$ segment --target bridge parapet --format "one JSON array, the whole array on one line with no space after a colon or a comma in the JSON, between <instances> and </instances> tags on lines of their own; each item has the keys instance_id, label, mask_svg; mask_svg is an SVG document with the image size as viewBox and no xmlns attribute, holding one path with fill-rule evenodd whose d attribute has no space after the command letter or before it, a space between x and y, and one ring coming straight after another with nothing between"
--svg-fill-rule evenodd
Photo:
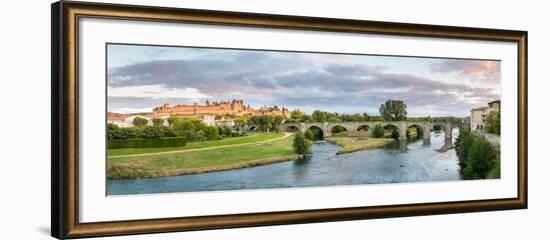
<instances>
[{"instance_id":1,"label":"bridge parapet","mask_svg":"<svg viewBox=\"0 0 550 240\"><path fill-rule=\"evenodd\" d=\"M363 121L359 122L309 122L287 123L280 124L280 131L290 131L290 128L294 128L303 133L313 127L319 128L322 132L323 136L328 137L332 136L333 130L334 127L339 126L345 128L351 137L359 135L359 128L366 126L367 129L373 129L378 124L384 127L391 125L396 126L400 134L399 139L403 141L406 140L406 132L409 127L418 126L423 129L423 139L425 144L429 144L431 136L430 131L434 126L440 126L443 128L445 139L445 147L449 149L452 145L452 128L457 127L449 122L439 122L417 121Z\"/></svg>"}]
</instances>

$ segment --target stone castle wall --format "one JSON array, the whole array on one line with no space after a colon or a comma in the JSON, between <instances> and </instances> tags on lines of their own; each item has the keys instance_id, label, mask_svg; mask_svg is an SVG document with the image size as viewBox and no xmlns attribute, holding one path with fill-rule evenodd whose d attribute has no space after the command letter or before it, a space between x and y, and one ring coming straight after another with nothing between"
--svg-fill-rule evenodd
<instances>
[{"instance_id":1,"label":"stone castle wall","mask_svg":"<svg viewBox=\"0 0 550 240\"><path fill-rule=\"evenodd\" d=\"M196 103L192 105L179 105L171 106L167 104L153 109L153 117L161 117L173 115L185 116L206 115L216 115L221 116L228 115L232 116L255 115L278 115L286 117L290 117L290 112L286 109L281 109L277 107L269 108L263 107L257 110L245 105L243 100L234 100L230 102L215 102L211 103L208 101L203 105Z\"/></svg>"}]
</instances>

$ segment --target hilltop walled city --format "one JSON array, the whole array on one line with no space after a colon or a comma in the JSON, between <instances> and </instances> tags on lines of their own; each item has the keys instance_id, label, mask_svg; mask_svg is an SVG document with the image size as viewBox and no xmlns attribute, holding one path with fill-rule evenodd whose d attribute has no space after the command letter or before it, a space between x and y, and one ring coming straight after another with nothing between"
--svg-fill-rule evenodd
<instances>
[{"instance_id":1,"label":"hilltop walled city","mask_svg":"<svg viewBox=\"0 0 550 240\"><path fill-rule=\"evenodd\" d=\"M219 125L234 126L233 119L244 116L259 116L264 115L281 116L286 119L290 117L291 113L287 108L275 106L271 107L265 106L255 109L245 104L243 100L237 100L217 102L211 102L207 99L204 105L197 103L186 105L180 104L172 106L168 104L153 108L151 113L122 114L109 112L107 117L108 123L112 123L122 127L133 127L133 118L138 117L147 119L152 125L152 119L166 119L172 116L187 118L195 118L203 121L208 126L215 126ZM168 125L167 120L163 124Z\"/></svg>"}]
</instances>

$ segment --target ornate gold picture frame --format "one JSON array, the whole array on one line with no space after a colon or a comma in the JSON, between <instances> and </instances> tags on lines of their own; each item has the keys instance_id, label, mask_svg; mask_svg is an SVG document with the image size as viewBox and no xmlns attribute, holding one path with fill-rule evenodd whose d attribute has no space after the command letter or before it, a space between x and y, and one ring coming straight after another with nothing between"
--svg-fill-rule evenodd
<instances>
[{"instance_id":1,"label":"ornate gold picture frame","mask_svg":"<svg viewBox=\"0 0 550 240\"><path fill-rule=\"evenodd\" d=\"M51 182L52 236L59 239L131 234L154 233L229 228L366 219L500 210L519 209L527 208L527 31L521 31L382 22L246 13L137 6L62 1L52 4L52 90L52 155ZM86 170L79 165L80 144L79 95L87 89L82 89L79 80L79 61L87 57L79 55L79 22L82 18L105 19L128 21L203 24L226 26L253 27L255 28L315 31L326 33L339 33L375 34L383 36L396 36L500 42L517 44L517 83L507 82L517 85L517 99L507 99L507 103L514 102L517 106L517 197L507 198L436 202L356 207L356 206L320 209L212 215L114 221L80 222L79 173Z\"/></svg>"}]
</instances>

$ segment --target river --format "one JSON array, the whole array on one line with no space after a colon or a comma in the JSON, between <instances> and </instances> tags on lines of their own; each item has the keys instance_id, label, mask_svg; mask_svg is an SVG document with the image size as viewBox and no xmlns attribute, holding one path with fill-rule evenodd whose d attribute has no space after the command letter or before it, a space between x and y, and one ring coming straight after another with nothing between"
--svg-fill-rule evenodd
<instances>
[{"instance_id":1,"label":"river","mask_svg":"<svg viewBox=\"0 0 550 240\"><path fill-rule=\"evenodd\" d=\"M375 184L409 182L460 180L458 161L454 149L442 153L437 151L444 143L444 134L431 132L431 144L424 146L421 139L407 144L406 152L396 146L379 149L374 149L339 155L335 154L341 147L324 141L315 142L312 147L312 155L302 160L284 162L248 168L208 173L166 177L126 180L107 180L107 195L116 195L179 192L211 191L226 190L324 186L363 184ZM452 135L457 136L457 128Z\"/></svg>"}]
</instances>

